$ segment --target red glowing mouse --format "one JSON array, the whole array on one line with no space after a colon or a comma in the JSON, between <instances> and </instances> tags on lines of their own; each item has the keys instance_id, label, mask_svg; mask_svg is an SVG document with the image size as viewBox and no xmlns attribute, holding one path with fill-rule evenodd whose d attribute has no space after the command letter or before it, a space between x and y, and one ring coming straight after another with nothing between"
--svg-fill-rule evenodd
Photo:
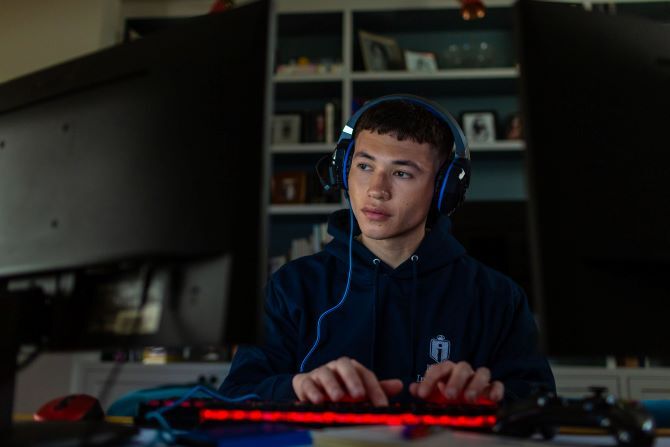
<instances>
[{"instance_id":1,"label":"red glowing mouse","mask_svg":"<svg viewBox=\"0 0 670 447\"><path fill-rule=\"evenodd\" d=\"M57 398L50 401L43 405L33 416L34 420L39 421L80 421L84 420L91 421L98 421L104 419L104 413L99 402L95 397L84 394L74 394Z\"/></svg>"}]
</instances>

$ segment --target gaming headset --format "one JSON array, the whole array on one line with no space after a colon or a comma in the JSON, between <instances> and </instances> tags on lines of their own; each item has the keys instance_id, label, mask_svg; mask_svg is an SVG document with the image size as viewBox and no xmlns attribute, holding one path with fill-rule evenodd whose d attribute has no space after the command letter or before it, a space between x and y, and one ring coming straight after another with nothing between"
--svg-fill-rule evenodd
<instances>
[{"instance_id":1,"label":"gaming headset","mask_svg":"<svg viewBox=\"0 0 670 447\"><path fill-rule=\"evenodd\" d=\"M378 105L383 102L400 100L416 104L424 108L449 127L454 138L455 148L452 158L439 169L436 180L433 204L437 212L449 216L463 203L470 180L471 169L470 154L466 139L462 130L450 113L434 102L418 96L406 94L393 94L380 97L366 103L351 117L342 130L328 167L328 180L321 179L322 185L326 191L338 188L348 191L348 176L351 163L351 157L354 152L354 138L353 133L359 117L366 111Z\"/></svg>"}]
</instances>

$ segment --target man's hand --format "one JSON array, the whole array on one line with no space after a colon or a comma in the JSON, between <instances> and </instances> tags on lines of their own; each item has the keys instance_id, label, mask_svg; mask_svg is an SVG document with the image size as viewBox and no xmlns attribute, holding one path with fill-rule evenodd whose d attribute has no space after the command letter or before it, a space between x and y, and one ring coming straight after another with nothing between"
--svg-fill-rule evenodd
<instances>
[{"instance_id":1,"label":"man's hand","mask_svg":"<svg viewBox=\"0 0 670 447\"><path fill-rule=\"evenodd\" d=\"M499 381L490 382L490 372L488 368L482 367L474 371L467 362L454 363L446 361L429 367L425 374L423 382L410 384L409 391L412 396L434 402L444 403L449 401L462 400L473 402L481 398L495 402L502 401L504 394L504 385Z\"/></svg>"},{"instance_id":2,"label":"man's hand","mask_svg":"<svg viewBox=\"0 0 670 447\"><path fill-rule=\"evenodd\" d=\"M341 357L309 372L295 375L292 381L293 389L300 401L306 401L316 404L326 401L338 402L343 401L369 401L375 406L385 406L389 404L388 398L397 394L402 390L402 382L398 379L383 380L379 381L374 373L355 360L347 357Z\"/></svg>"}]
</instances>

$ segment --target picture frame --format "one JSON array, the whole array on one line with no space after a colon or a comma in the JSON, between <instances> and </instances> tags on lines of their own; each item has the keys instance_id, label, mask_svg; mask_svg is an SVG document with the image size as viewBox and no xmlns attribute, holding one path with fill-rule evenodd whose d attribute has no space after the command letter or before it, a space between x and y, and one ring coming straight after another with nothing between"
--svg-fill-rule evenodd
<instances>
[{"instance_id":1,"label":"picture frame","mask_svg":"<svg viewBox=\"0 0 670 447\"><path fill-rule=\"evenodd\" d=\"M306 202L307 180L307 173L303 171L285 171L273 174L271 181L271 200L273 204L294 204Z\"/></svg>"},{"instance_id":2,"label":"picture frame","mask_svg":"<svg viewBox=\"0 0 670 447\"><path fill-rule=\"evenodd\" d=\"M437 60L435 53L429 52L421 52L408 50L404 50L404 56L406 69L411 72L434 72L438 70Z\"/></svg>"},{"instance_id":3,"label":"picture frame","mask_svg":"<svg viewBox=\"0 0 670 447\"><path fill-rule=\"evenodd\" d=\"M395 39L371 33L363 30L359 30L359 41L362 53L364 67L366 71L378 71L401 70L405 69L405 64L402 50Z\"/></svg>"},{"instance_id":4,"label":"picture frame","mask_svg":"<svg viewBox=\"0 0 670 447\"><path fill-rule=\"evenodd\" d=\"M277 145L296 144L300 143L302 119L301 115L296 113L290 114L274 114L272 121L272 130L271 134L272 138L272 144Z\"/></svg>"},{"instance_id":5,"label":"picture frame","mask_svg":"<svg viewBox=\"0 0 670 447\"><path fill-rule=\"evenodd\" d=\"M505 125L505 132L504 136L506 140L520 140L524 138L523 131L523 126L520 113L516 112L507 117Z\"/></svg>"},{"instance_id":6,"label":"picture frame","mask_svg":"<svg viewBox=\"0 0 670 447\"><path fill-rule=\"evenodd\" d=\"M461 118L462 128L469 143L492 143L496 141L497 127L497 116L495 111L469 111L461 113Z\"/></svg>"}]
</instances>

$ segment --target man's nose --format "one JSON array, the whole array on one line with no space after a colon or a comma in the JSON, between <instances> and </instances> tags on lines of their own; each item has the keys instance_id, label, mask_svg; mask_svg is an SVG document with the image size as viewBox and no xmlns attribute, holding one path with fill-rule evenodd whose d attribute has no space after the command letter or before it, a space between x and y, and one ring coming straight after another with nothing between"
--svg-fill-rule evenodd
<instances>
[{"instance_id":1,"label":"man's nose","mask_svg":"<svg viewBox=\"0 0 670 447\"><path fill-rule=\"evenodd\" d=\"M368 191L368 196L375 199L380 200L389 200L391 197L391 191L389 179L385 173L378 173L373 176L372 181L369 186Z\"/></svg>"}]
</instances>

